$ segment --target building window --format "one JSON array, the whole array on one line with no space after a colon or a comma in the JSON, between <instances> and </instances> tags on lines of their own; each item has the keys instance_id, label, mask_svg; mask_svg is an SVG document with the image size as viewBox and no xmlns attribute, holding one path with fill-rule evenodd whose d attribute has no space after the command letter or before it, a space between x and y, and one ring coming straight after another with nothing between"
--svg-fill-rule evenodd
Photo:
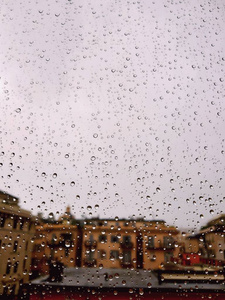
<instances>
[{"instance_id":1,"label":"building window","mask_svg":"<svg viewBox=\"0 0 225 300\"><path fill-rule=\"evenodd\" d=\"M123 243L127 244L131 243L131 236L127 235L124 235L123 238Z\"/></svg>"},{"instance_id":2,"label":"building window","mask_svg":"<svg viewBox=\"0 0 225 300\"><path fill-rule=\"evenodd\" d=\"M28 247L28 241L26 241L25 251L27 251Z\"/></svg>"},{"instance_id":3,"label":"building window","mask_svg":"<svg viewBox=\"0 0 225 300\"><path fill-rule=\"evenodd\" d=\"M117 250L111 250L110 253L110 259L118 260L119 258L119 251Z\"/></svg>"},{"instance_id":4,"label":"building window","mask_svg":"<svg viewBox=\"0 0 225 300\"><path fill-rule=\"evenodd\" d=\"M148 239L148 243L147 247L150 248L154 248L154 237L153 236L149 236Z\"/></svg>"},{"instance_id":5,"label":"building window","mask_svg":"<svg viewBox=\"0 0 225 300\"><path fill-rule=\"evenodd\" d=\"M24 220L20 220L20 230L22 230L24 226Z\"/></svg>"},{"instance_id":6,"label":"building window","mask_svg":"<svg viewBox=\"0 0 225 300\"><path fill-rule=\"evenodd\" d=\"M15 262L14 265L14 270L13 268L14 273L17 273L19 264L19 262Z\"/></svg>"},{"instance_id":7,"label":"building window","mask_svg":"<svg viewBox=\"0 0 225 300\"><path fill-rule=\"evenodd\" d=\"M68 257L69 255L69 249L67 248L65 248L65 257Z\"/></svg>"},{"instance_id":8,"label":"building window","mask_svg":"<svg viewBox=\"0 0 225 300\"><path fill-rule=\"evenodd\" d=\"M5 218L6 220L5 215L1 215L0 218L0 227L4 227L5 223Z\"/></svg>"},{"instance_id":9,"label":"building window","mask_svg":"<svg viewBox=\"0 0 225 300\"><path fill-rule=\"evenodd\" d=\"M26 259L24 259L23 264L23 270L25 270L26 264Z\"/></svg>"},{"instance_id":10,"label":"building window","mask_svg":"<svg viewBox=\"0 0 225 300\"><path fill-rule=\"evenodd\" d=\"M90 234L89 237L89 241L91 242L95 241L94 240L93 234Z\"/></svg>"},{"instance_id":11,"label":"building window","mask_svg":"<svg viewBox=\"0 0 225 300\"><path fill-rule=\"evenodd\" d=\"M3 290L3 295L7 295L8 291L8 286L5 286Z\"/></svg>"},{"instance_id":12,"label":"building window","mask_svg":"<svg viewBox=\"0 0 225 300\"><path fill-rule=\"evenodd\" d=\"M167 236L163 238L164 248L170 249L174 248L174 241L173 237Z\"/></svg>"},{"instance_id":13,"label":"building window","mask_svg":"<svg viewBox=\"0 0 225 300\"><path fill-rule=\"evenodd\" d=\"M173 255L172 253L165 253L164 255L164 259L165 263L167 263L171 262L171 257L172 259Z\"/></svg>"},{"instance_id":14,"label":"building window","mask_svg":"<svg viewBox=\"0 0 225 300\"><path fill-rule=\"evenodd\" d=\"M156 256L155 253L151 253L150 259L152 262L156 260Z\"/></svg>"},{"instance_id":15,"label":"building window","mask_svg":"<svg viewBox=\"0 0 225 300\"><path fill-rule=\"evenodd\" d=\"M104 243L108 242L107 241L107 236L102 234L103 235L99 235L99 242Z\"/></svg>"},{"instance_id":16,"label":"building window","mask_svg":"<svg viewBox=\"0 0 225 300\"><path fill-rule=\"evenodd\" d=\"M112 235L111 238L111 243L118 243L119 241L119 240L118 236L114 235Z\"/></svg>"},{"instance_id":17,"label":"building window","mask_svg":"<svg viewBox=\"0 0 225 300\"><path fill-rule=\"evenodd\" d=\"M92 262L94 259L94 252L89 251L91 252L87 252L86 251L85 256L87 262Z\"/></svg>"},{"instance_id":18,"label":"building window","mask_svg":"<svg viewBox=\"0 0 225 300\"><path fill-rule=\"evenodd\" d=\"M32 224L33 225L31 221L29 224L29 232L32 228Z\"/></svg>"},{"instance_id":19,"label":"building window","mask_svg":"<svg viewBox=\"0 0 225 300\"><path fill-rule=\"evenodd\" d=\"M106 254L105 250L99 250L98 253L98 258L101 259L106 259Z\"/></svg>"},{"instance_id":20,"label":"building window","mask_svg":"<svg viewBox=\"0 0 225 300\"><path fill-rule=\"evenodd\" d=\"M131 251L124 251L123 254L123 262L126 263L130 263L131 261Z\"/></svg>"},{"instance_id":21,"label":"building window","mask_svg":"<svg viewBox=\"0 0 225 300\"><path fill-rule=\"evenodd\" d=\"M6 268L6 274L10 274L11 266L11 262L8 262Z\"/></svg>"},{"instance_id":22,"label":"building window","mask_svg":"<svg viewBox=\"0 0 225 300\"><path fill-rule=\"evenodd\" d=\"M18 241L15 241L14 244L13 248L13 252L17 252L18 245Z\"/></svg>"},{"instance_id":23,"label":"building window","mask_svg":"<svg viewBox=\"0 0 225 300\"><path fill-rule=\"evenodd\" d=\"M11 289L10 294L11 295L15 295L15 291L16 285L14 284Z\"/></svg>"},{"instance_id":24,"label":"building window","mask_svg":"<svg viewBox=\"0 0 225 300\"><path fill-rule=\"evenodd\" d=\"M13 229L16 229L17 228L17 224L18 220L15 216L13 219Z\"/></svg>"},{"instance_id":25,"label":"building window","mask_svg":"<svg viewBox=\"0 0 225 300\"><path fill-rule=\"evenodd\" d=\"M71 241L72 239L72 234L71 233L67 233L65 234L61 234L61 238L65 241Z\"/></svg>"}]
</instances>

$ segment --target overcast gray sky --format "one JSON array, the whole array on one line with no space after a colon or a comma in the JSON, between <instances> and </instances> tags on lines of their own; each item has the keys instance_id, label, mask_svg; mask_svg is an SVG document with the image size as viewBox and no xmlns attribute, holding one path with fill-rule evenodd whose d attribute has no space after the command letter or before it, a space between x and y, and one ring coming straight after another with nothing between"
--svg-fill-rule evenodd
<instances>
[{"instance_id":1,"label":"overcast gray sky","mask_svg":"<svg viewBox=\"0 0 225 300\"><path fill-rule=\"evenodd\" d=\"M1 118L0 189L20 197L22 207L36 212L61 213L69 203L75 216L125 217L129 216L164 219L169 223L180 227L197 228L224 210L225 183L224 178L224 115L225 5L224 0L206 1L202 0L168 1L110 1L106 0L84 1L8 1L1 2L0 55L0 104Z\"/></svg>"}]
</instances>

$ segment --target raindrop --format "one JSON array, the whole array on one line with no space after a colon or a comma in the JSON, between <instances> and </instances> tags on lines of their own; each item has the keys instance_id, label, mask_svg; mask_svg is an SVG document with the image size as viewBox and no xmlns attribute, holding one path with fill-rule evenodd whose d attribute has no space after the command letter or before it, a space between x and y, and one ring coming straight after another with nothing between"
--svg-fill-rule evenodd
<instances>
[{"instance_id":1,"label":"raindrop","mask_svg":"<svg viewBox=\"0 0 225 300\"><path fill-rule=\"evenodd\" d=\"M66 240L68 241L65 241L65 245L67 248L71 246L70 241Z\"/></svg>"},{"instance_id":2,"label":"raindrop","mask_svg":"<svg viewBox=\"0 0 225 300\"><path fill-rule=\"evenodd\" d=\"M51 213L49 213L48 217L51 219L55 218L54 217L54 215L51 211Z\"/></svg>"}]
</instances>

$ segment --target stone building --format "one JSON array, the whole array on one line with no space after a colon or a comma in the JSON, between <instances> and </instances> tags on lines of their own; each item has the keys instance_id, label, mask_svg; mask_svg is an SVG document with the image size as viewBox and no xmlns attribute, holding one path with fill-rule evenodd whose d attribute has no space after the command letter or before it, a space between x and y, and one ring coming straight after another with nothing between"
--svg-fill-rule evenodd
<instances>
[{"instance_id":1,"label":"stone building","mask_svg":"<svg viewBox=\"0 0 225 300\"><path fill-rule=\"evenodd\" d=\"M6 193L0 191L0 262L0 295L13 295L18 293L20 285L28 282L29 278L30 267L34 233L35 227L34 222L36 221L29 211L20 208L18 198Z\"/></svg>"}]
</instances>

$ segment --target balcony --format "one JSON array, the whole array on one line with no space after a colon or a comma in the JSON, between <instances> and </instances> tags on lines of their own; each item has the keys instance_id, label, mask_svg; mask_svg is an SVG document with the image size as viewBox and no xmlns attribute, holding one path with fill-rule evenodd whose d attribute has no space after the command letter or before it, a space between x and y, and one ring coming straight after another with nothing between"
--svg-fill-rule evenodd
<instances>
[{"instance_id":1,"label":"balcony","mask_svg":"<svg viewBox=\"0 0 225 300\"><path fill-rule=\"evenodd\" d=\"M160 242L161 243L154 244L156 245L148 244L147 243L146 248L149 250L174 250L175 246L174 243L170 244L164 244Z\"/></svg>"},{"instance_id":2,"label":"balcony","mask_svg":"<svg viewBox=\"0 0 225 300\"><path fill-rule=\"evenodd\" d=\"M153 245L147 244L146 247L148 250L155 250L157 248Z\"/></svg>"},{"instance_id":3,"label":"balcony","mask_svg":"<svg viewBox=\"0 0 225 300\"><path fill-rule=\"evenodd\" d=\"M133 268L133 263L130 261L121 261L120 263L122 268Z\"/></svg>"},{"instance_id":4,"label":"balcony","mask_svg":"<svg viewBox=\"0 0 225 300\"><path fill-rule=\"evenodd\" d=\"M175 246L174 244L175 243L171 244L164 245L164 249L167 250L174 250Z\"/></svg>"},{"instance_id":5,"label":"balcony","mask_svg":"<svg viewBox=\"0 0 225 300\"><path fill-rule=\"evenodd\" d=\"M124 249L132 249L133 247L133 242L123 242L121 243L120 244L121 248Z\"/></svg>"},{"instance_id":6,"label":"balcony","mask_svg":"<svg viewBox=\"0 0 225 300\"><path fill-rule=\"evenodd\" d=\"M96 248L97 244L97 241L96 240L90 241L91 240L87 240L84 242L85 246L85 247L90 248Z\"/></svg>"},{"instance_id":7,"label":"balcony","mask_svg":"<svg viewBox=\"0 0 225 300\"><path fill-rule=\"evenodd\" d=\"M62 247L63 245L63 241L55 241L49 240L51 241L47 241L47 245L52 248L58 247Z\"/></svg>"},{"instance_id":8,"label":"balcony","mask_svg":"<svg viewBox=\"0 0 225 300\"><path fill-rule=\"evenodd\" d=\"M68 248L73 246L73 242L70 240L65 240L67 241L61 240L63 241L48 241L47 244L50 248L58 248L56 247Z\"/></svg>"},{"instance_id":9,"label":"balcony","mask_svg":"<svg viewBox=\"0 0 225 300\"><path fill-rule=\"evenodd\" d=\"M96 266L96 259L91 259L85 258L84 261L84 266L88 267L92 267Z\"/></svg>"}]
</instances>

